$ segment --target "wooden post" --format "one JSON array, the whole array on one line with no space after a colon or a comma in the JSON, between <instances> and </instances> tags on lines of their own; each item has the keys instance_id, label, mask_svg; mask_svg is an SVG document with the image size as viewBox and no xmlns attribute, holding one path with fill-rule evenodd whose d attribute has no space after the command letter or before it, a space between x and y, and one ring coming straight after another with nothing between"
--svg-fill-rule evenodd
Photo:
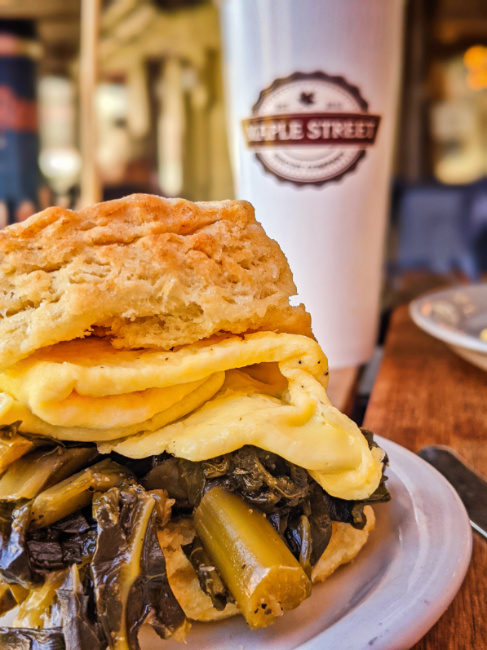
<instances>
[{"instance_id":1,"label":"wooden post","mask_svg":"<svg viewBox=\"0 0 487 650\"><path fill-rule=\"evenodd\" d=\"M80 73L79 77L80 89L80 143L82 159L82 164L80 180L80 208L85 207L101 200L102 194L96 166L96 151L97 137L95 105L95 97L97 74L97 60L100 8L101 0L82 0L81 7L81 36L80 59Z\"/></svg>"}]
</instances>

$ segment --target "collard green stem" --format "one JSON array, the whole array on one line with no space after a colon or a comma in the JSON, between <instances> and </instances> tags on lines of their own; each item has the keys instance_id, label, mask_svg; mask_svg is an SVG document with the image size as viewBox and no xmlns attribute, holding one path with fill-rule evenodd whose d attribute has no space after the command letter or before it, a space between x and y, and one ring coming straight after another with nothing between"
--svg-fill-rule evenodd
<instances>
[{"instance_id":1,"label":"collard green stem","mask_svg":"<svg viewBox=\"0 0 487 650\"><path fill-rule=\"evenodd\" d=\"M58 446L48 449L38 449L12 463L0 480L0 500L16 501L20 499L31 499L35 497L45 488L64 479L92 461L97 455L96 449L91 447L67 448Z\"/></svg>"},{"instance_id":2,"label":"collard green stem","mask_svg":"<svg viewBox=\"0 0 487 650\"><path fill-rule=\"evenodd\" d=\"M20 458L33 449L35 445L34 441L27 438L18 433L18 429L21 423L17 422L14 424L0 428L0 474L4 472L10 464Z\"/></svg>"},{"instance_id":3,"label":"collard green stem","mask_svg":"<svg viewBox=\"0 0 487 650\"><path fill-rule=\"evenodd\" d=\"M296 608L311 592L311 583L306 573L261 511L248 505L240 497L216 486L204 496L194 515L196 531L206 551L238 605L250 627L254 629L267 626L286 610Z\"/></svg>"},{"instance_id":4,"label":"collard green stem","mask_svg":"<svg viewBox=\"0 0 487 650\"><path fill-rule=\"evenodd\" d=\"M32 528L40 528L49 526L63 518L90 504L92 500L94 492L105 491L120 484L130 478L131 473L123 467L110 459L106 459L79 472L43 491L35 498L32 506L31 523Z\"/></svg>"}]
</instances>

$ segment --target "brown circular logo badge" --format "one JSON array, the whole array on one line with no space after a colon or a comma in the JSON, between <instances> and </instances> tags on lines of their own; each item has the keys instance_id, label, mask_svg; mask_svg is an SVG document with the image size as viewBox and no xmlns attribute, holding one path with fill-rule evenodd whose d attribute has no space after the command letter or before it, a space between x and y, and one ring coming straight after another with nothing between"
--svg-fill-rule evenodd
<instances>
[{"instance_id":1,"label":"brown circular logo badge","mask_svg":"<svg viewBox=\"0 0 487 650\"><path fill-rule=\"evenodd\" d=\"M252 117L243 121L244 134L248 148L252 150L265 169L281 180L299 185L310 184L319 185L341 179L344 175L353 171L366 152L366 148L374 144L380 121L380 116L368 114L368 105L357 87L350 84L341 76L331 76L321 72L305 73L297 72L285 78L278 79L262 92L252 110Z\"/></svg>"}]
</instances>

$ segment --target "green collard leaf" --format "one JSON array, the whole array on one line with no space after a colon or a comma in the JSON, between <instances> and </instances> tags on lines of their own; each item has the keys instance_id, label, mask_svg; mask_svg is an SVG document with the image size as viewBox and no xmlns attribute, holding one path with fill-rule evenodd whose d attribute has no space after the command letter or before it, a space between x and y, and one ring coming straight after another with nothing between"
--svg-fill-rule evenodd
<instances>
[{"instance_id":1,"label":"green collard leaf","mask_svg":"<svg viewBox=\"0 0 487 650\"><path fill-rule=\"evenodd\" d=\"M66 579L57 592L57 598L61 623L65 641L66 650L103 650L108 646L103 631L97 619L94 604L94 593L89 571L82 569L83 578L80 574L78 566L72 566Z\"/></svg>"},{"instance_id":2,"label":"green collard leaf","mask_svg":"<svg viewBox=\"0 0 487 650\"><path fill-rule=\"evenodd\" d=\"M42 583L42 578L31 565L26 539L28 527L30 522L31 502L22 500L17 502L10 502L0 501L0 576L4 582L15 583L28 588L34 587Z\"/></svg>"},{"instance_id":3,"label":"green collard leaf","mask_svg":"<svg viewBox=\"0 0 487 650\"><path fill-rule=\"evenodd\" d=\"M30 529L27 536L27 544L31 565L37 572L42 573L64 569L74 564L80 565L89 562L95 550L96 538L96 522L89 523L80 511L46 528Z\"/></svg>"},{"instance_id":4,"label":"green collard leaf","mask_svg":"<svg viewBox=\"0 0 487 650\"><path fill-rule=\"evenodd\" d=\"M106 638L111 640L112 650L140 650L137 638L139 627L147 620L161 636L166 637L183 624L185 617L170 588L167 577L164 558L156 536L159 509L157 501L158 496L145 491L141 485L128 484L120 488L113 488L102 494L96 494L93 503L93 513L98 525L96 549L91 565L98 617Z\"/></svg>"},{"instance_id":5,"label":"green collard leaf","mask_svg":"<svg viewBox=\"0 0 487 650\"><path fill-rule=\"evenodd\" d=\"M67 650L64 642L64 638L61 629L38 630L19 628L0 628L0 647L10 650Z\"/></svg>"},{"instance_id":6,"label":"green collard leaf","mask_svg":"<svg viewBox=\"0 0 487 650\"><path fill-rule=\"evenodd\" d=\"M167 490L170 497L176 500L173 510L177 513L191 513L199 504L204 494L216 486L243 496L246 502L259 508L283 538L296 558L315 564L326 548L331 537L332 521L346 522L358 529L365 527L364 505L388 501L390 496L385 486L385 475L375 493L363 501L349 501L331 497L313 480L307 471L270 452L251 446L245 446L234 452L198 463L162 455L159 459L152 458L153 469L141 480L147 489L159 488ZM203 589L214 599L214 594L205 586L207 581L193 562ZM376 447L371 431L362 430L370 447ZM191 559L191 550L187 548L187 554Z\"/></svg>"}]
</instances>

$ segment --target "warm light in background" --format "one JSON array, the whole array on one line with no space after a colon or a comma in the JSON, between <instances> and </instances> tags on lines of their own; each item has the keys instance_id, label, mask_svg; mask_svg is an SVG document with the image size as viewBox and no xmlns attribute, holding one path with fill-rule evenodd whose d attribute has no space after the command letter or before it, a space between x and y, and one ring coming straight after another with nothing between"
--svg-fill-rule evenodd
<instances>
[{"instance_id":1,"label":"warm light in background","mask_svg":"<svg viewBox=\"0 0 487 650\"><path fill-rule=\"evenodd\" d=\"M464 55L464 63L468 69L467 82L470 88L477 90L487 89L487 47L479 45L468 48Z\"/></svg>"},{"instance_id":2,"label":"warm light in background","mask_svg":"<svg viewBox=\"0 0 487 650\"><path fill-rule=\"evenodd\" d=\"M436 179L445 184L456 185L466 185L477 182L487 177L487 46L476 44L464 50L442 58L435 65L438 92L434 100L430 104L430 130L433 147L433 169Z\"/></svg>"}]
</instances>

